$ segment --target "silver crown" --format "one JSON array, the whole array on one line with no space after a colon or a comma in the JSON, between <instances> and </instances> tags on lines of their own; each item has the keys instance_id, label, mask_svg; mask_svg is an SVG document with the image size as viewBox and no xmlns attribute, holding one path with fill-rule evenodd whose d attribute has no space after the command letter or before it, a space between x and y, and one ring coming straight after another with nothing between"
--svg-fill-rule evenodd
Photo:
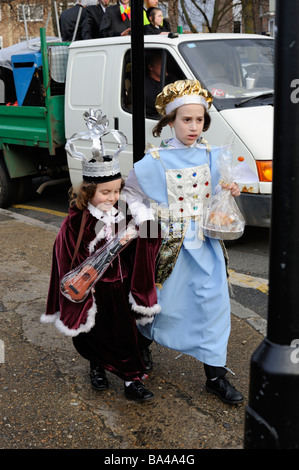
<instances>
[{"instance_id":1,"label":"silver crown","mask_svg":"<svg viewBox=\"0 0 299 470\"><path fill-rule=\"evenodd\" d=\"M80 132L72 135L65 145L66 152L73 158L82 161L82 166L83 176L92 177L108 177L120 173L120 168L118 156L125 147L127 143L127 137L121 132L114 129L108 129L108 121L106 115L103 115L100 109L95 110L91 109L82 114L89 132ZM106 154L102 138L108 134L112 134L119 146L113 155L106 155ZM92 156L88 158L85 154L77 150L74 143L79 140L83 140L92 141L91 154Z\"/></svg>"}]
</instances>

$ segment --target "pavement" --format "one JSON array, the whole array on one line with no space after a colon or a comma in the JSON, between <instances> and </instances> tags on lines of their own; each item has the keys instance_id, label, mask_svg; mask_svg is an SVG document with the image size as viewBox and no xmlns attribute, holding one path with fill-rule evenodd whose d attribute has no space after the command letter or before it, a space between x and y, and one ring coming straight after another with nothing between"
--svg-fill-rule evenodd
<instances>
[{"instance_id":1,"label":"pavement","mask_svg":"<svg viewBox=\"0 0 299 470\"><path fill-rule=\"evenodd\" d=\"M223 403L216 396L208 394L205 389L205 376L202 365L193 358L154 344L152 348L154 368L145 384L155 395L154 399L143 403L132 402L124 397L122 381L108 372L110 389L102 392L96 392L91 388L89 380L89 364L77 354L70 339L58 332L54 326L41 324L39 318L44 312L50 274L53 242L58 231L58 227L0 208L0 247L1 259L0 292L0 450L28 449L51 450L65 449L72 450L102 450L101 457L104 464L123 463L115 460L124 451L128 457L135 451L154 452L171 451L175 454L194 455L200 450L240 450L244 448L244 430L245 410L248 399L250 362L252 354L263 340L266 329L266 322L252 311L244 308L232 298L232 329L229 344L227 365L236 375L227 374L230 382L243 393L245 400L243 404L232 406Z\"/></svg>"}]
</instances>

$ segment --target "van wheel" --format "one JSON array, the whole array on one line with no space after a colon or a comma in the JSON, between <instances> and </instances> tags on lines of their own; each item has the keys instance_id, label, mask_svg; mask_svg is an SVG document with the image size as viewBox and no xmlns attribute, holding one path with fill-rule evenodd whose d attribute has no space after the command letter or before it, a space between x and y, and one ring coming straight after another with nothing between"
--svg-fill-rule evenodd
<instances>
[{"instance_id":1,"label":"van wheel","mask_svg":"<svg viewBox=\"0 0 299 470\"><path fill-rule=\"evenodd\" d=\"M13 199L16 189L16 184L14 180L9 177L7 169L5 163L3 159L0 159L0 207L3 208L8 207L11 203Z\"/></svg>"}]
</instances>

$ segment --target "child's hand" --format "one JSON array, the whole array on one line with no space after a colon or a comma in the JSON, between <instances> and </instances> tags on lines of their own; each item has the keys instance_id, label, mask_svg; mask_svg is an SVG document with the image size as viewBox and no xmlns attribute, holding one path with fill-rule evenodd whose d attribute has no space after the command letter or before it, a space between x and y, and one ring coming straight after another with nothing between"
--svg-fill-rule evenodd
<instances>
[{"instance_id":1,"label":"child's hand","mask_svg":"<svg viewBox=\"0 0 299 470\"><path fill-rule=\"evenodd\" d=\"M235 197L240 196L240 192L239 187L237 184L237 183L234 182L230 184L229 185L224 183L221 184L221 187L224 189L230 190L232 196Z\"/></svg>"}]
</instances>

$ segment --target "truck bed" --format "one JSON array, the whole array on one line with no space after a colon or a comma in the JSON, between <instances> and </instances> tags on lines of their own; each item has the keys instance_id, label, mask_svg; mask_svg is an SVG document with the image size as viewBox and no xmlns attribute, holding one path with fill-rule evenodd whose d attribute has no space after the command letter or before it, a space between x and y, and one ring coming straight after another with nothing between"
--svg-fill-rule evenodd
<instances>
[{"instance_id":1,"label":"truck bed","mask_svg":"<svg viewBox=\"0 0 299 470\"><path fill-rule=\"evenodd\" d=\"M0 106L0 149L3 149L3 144L10 144L49 148L50 154L55 154L55 148L60 147L65 144L64 129L64 95L50 97L48 107L26 106Z\"/></svg>"}]
</instances>

